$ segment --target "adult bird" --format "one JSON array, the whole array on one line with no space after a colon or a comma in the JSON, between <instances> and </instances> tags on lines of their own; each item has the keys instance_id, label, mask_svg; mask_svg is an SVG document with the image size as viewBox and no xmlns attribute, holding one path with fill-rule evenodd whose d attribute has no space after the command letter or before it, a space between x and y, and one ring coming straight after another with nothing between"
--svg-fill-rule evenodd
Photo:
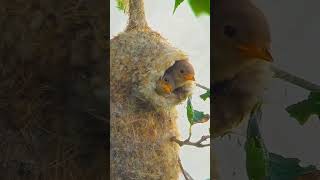
<instances>
[{"instance_id":1,"label":"adult bird","mask_svg":"<svg viewBox=\"0 0 320 180\"><path fill-rule=\"evenodd\" d=\"M214 137L223 135L230 130L235 127L247 117L254 106L258 102L267 86L268 81L272 75L269 65L273 60L270 50L271 39L270 35L269 26L265 16L250 0L214 0L213 23L213 86L213 91L214 97L213 102L212 129Z\"/></svg>"}]
</instances>

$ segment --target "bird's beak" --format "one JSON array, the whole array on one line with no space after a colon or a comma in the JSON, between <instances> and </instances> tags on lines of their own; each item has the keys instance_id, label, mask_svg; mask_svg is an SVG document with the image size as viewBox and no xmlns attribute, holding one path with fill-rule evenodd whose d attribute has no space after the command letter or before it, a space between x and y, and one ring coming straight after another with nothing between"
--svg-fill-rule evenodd
<instances>
[{"instance_id":1,"label":"bird's beak","mask_svg":"<svg viewBox=\"0 0 320 180\"><path fill-rule=\"evenodd\" d=\"M164 92L168 94L172 92L172 86L169 84L165 82L161 81L161 86Z\"/></svg>"},{"instance_id":2,"label":"bird's beak","mask_svg":"<svg viewBox=\"0 0 320 180\"><path fill-rule=\"evenodd\" d=\"M258 47L254 45L239 45L238 48L245 57L252 58L256 58L264 60L269 62L273 62L273 58L268 48L264 48Z\"/></svg>"},{"instance_id":3,"label":"bird's beak","mask_svg":"<svg viewBox=\"0 0 320 180\"><path fill-rule=\"evenodd\" d=\"M188 74L184 75L184 77L185 80L190 80L195 81L194 75L192 74Z\"/></svg>"}]
</instances>

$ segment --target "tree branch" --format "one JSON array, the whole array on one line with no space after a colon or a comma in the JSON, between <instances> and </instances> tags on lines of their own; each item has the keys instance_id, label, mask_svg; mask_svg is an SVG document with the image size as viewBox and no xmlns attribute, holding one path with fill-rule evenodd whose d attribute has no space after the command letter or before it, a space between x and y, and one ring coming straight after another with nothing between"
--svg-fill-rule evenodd
<instances>
[{"instance_id":1,"label":"tree branch","mask_svg":"<svg viewBox=\"0 0 320 180\"><path fill-rule=\"evenodd\" d=\"M194 180L187 171L185 171L183 167L179 156L178 161L179 165L185 179L188 180Z\"/></svg>"},{"instance_id":2,"label":"tree branch","mask_svg":"<svg viewBox=\"0 0 320 180\"><path fill-rule=\"evenodd\" d=\"M295 85L302 88L310 91L314 91L319 92L320 90L320 85L313 83L302 78L292 74L275 66L271 66L271 69L274 73L274 77ZM210 90L210 89L198 83L196 83L196 86L201 88L205 90Z\"/></svg>"},{"instance_id":3,"label":"tree branch","mask_svg":"<svg viewBox=\"0 0 320 180\"><path fill-rule=\"evenodd\" d=\"M305 89L311 91L320 91L320 86L311 82L308 81L302 78L296 76L278 68L279 67L271 66L271 68L274 73L274 77L290 83Z\"/></svg>"},{"instance_id":4,"label":"tree branch","mask_svg":"<svg viewBox=\"0 0 320 180\"><path fill-rule=\"evenodd\" d=\"M198 83L196 83L196 86L201 88L205 90L210 90L210 89Z\"/></svg>"},{"instance_id":5,"label":"tree branch","mask_svg":"<svg viewBox=\"0 0 320 180\"><path fill-rule=\"evenodd\" d=\"M171 140L172 141L176 142L176 143L180 145L178 146L191 145L189 146L201 147L199 148L210 146L210 143L206 144L201 144L205 141L210 138L210 135L205 135L207 136L202 136L200 140L199 138L199 140L195 142L191 142L189 137L188 139L187 139L183 141L176 139L176 137L172 137Z\"/></svg>"}]
</instances>

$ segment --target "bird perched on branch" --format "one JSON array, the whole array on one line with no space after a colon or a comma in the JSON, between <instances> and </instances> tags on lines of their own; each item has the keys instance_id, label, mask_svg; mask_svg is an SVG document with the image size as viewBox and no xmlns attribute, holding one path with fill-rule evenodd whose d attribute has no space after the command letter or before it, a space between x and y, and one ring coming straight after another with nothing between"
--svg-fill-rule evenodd
<instances>
[{"instance_id":1,"label":"bird perched on branch","mask_svg":"<svg viewBox=\"0 0 320 180\"><path fill-rule=\"evenodd\" d=\"M269 66L273 59L270 50L271 38L268 24L265 15L249 0L215 0L214 5L213 18L214 16L213 27L213 95L214 93L213 105L212 128L214 136L221 136L236 126L246 118L254 106L262 96L268 81L272 76Z\"/></svg>"},{"instance_id":2,"label":"bird perched on branch","mask_svg":"<svg viewBox=\"0 0 320 180\"><path fill-rule=\"evenodd\" d=\"M158 80L156 91L161 95L166 95L168 96L172 94L179 99L183 98L187 95L191 95L190 94L185 92L190 92L195 80L195 74L194 69L191 63L187 60L177 60L172 66L167 69L162 77ZM182 96L184 97L179 97Z\"/></svg>"}]
</instances>

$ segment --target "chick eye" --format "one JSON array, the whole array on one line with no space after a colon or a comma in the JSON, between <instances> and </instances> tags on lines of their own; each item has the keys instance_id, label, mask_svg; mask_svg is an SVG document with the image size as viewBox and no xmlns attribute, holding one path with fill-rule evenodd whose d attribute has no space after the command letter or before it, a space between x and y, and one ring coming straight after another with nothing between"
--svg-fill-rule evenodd
<instances>
[{"instance_id":1,"label":"chick eye","mask_svg":"<svg viewBox=\"0 0 320 180\"><path fill-rule=\"evenodd\" d=\"M229 37L231 38L234 37L237 31L236 30L233 26L227 25L225 26L224 27L224 34Z\"/></svg>"},{"instance_id":2,"label":"chick eye","mask_svg":"<svg viewBox=\"0 0 320 180\"><path fill-rule=\"evenodd\" d=\"M184 73L184 70L180 70L180 73Z\"/></svg>"}]
</instances>

